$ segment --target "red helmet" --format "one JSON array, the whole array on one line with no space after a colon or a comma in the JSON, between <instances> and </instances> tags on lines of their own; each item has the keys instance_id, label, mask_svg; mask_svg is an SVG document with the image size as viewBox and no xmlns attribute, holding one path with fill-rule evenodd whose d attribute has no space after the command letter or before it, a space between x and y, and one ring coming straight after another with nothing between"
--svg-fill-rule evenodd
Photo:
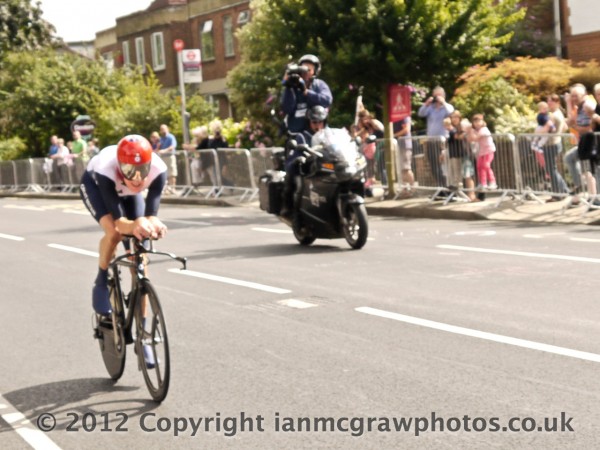
<instances>
[{"instance_id":1,"label":"red helmet","mask_svg":"<svg viewBox=\"0 0 600 450\"><path fill-rule=\"evenodd\" d=\"M143 179L147 177L150 171L152 155L152 148L147 139L139 135L128 135L121 139L117 146L117 158L122 175L127 179L132 179L136 178Z\"/></svg>"}]
</instances>

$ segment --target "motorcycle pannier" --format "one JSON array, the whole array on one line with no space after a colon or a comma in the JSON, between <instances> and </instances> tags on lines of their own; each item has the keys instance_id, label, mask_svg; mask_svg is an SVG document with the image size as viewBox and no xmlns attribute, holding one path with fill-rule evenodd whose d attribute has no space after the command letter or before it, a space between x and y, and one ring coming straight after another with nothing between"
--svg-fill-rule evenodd
<instances>
[{"instance_id":1,"label":"motorcycle pannier","mask_svg":"<svg viewBox=\"0 0 600 450\"><path fill-rule=\"evenodd\" d=\"M282 199L284 184L282 177L278 177L270 173L262 175L259 179L259 204L261 209L271 214L279 214L282 207Z\"/></svg>"}]
</instances>

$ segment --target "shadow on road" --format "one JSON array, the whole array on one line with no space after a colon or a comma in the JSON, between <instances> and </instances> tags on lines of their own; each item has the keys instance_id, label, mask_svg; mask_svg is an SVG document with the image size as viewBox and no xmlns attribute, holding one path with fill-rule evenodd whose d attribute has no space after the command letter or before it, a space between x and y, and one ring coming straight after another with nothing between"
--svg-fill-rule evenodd
<instances>
[{"instance_id":1,"label":"shadow on road","mask_svg":"<svg viewBox=\"0 0 600 450\"><path fill-rule=\"evenodd\" d=\"M83 414L92 413L98 422L105 418L108 424L98 423L98 428L107 425L113 428L119 425L125 414L130 418L155 409L160 405L147 398L128 398L124 400L103 400L105 394L114 394L120 392L132 392L141 388L137 387L119 385L107 378L83 378L50 383L25 388L3 394L4 398L29 419L34 426L38 417L44 413L53 414L56 418L56 430L65 430L69 425L81 427ZM0 432L12 431L10 427L0 427ZM142 395L147 396L145 388Z\"/></svg>"}]
</instances>

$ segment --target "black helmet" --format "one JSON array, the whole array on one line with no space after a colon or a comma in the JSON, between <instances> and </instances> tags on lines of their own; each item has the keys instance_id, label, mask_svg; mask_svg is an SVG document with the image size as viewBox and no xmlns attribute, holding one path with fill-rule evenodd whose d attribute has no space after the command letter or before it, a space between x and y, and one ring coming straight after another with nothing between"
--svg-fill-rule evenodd
<instances>
[{"instance_id":1,"label":"black helmet","mask_svg":"<svg viewBox=\"0 0 600 450\"><path fill-rule=\"evenodd\" d=\"M314 76L317 77L319 74L321 66L320 61L318 57L312 54L306 54L299 59L298 64L301 65L305 62L308 62L313 64L315 68L314 72Z\"/></svg>"},{"instance_id":2,"label":"black helmet","mask_svg":"<svg viewBox=\"0 0 600 450\"><path fill-rule=\"evenodd\" d=\"M325 122L327 118L328 114L328 110L322 106L320 105L315 105L307 111L307 116L308 120L315 122Z\"/></svg>"}]
</instances>

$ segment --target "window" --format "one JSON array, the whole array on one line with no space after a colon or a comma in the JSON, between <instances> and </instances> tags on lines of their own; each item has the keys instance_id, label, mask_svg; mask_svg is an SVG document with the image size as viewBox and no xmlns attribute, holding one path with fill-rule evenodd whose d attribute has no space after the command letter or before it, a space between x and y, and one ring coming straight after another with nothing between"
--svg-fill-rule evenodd
<instances>
[{"instance_id":1,"label":"window","mask_svg":"<svg viewBox=\"0 0 600 450\"><path fill-rule=\"evenodd\" d=\"M201 43L202 57L203 61L211 60L215 59L214 45L213 32L212 33L213 21L209 20L202 25L201 32Z\"/></svg>"},{"instance_id":2,"label":"window","mask_svg":"<svg viewBox=\"0 0 600 450\"><path fill-rule=\"evenodd\" d=\"M102 59L104 63L105 66L109 72L112 71L114 67L114 63L113 52L107 52L102 54Z\"/></svg>"},{"instance_id":3,"label":"window","mask_svg":"<svg viewBox=\"0 0 600 450\"><path fill-rule=\"evenodd\" d=\"M233 31L232 18L229 14L223 17L224 48L225 46L225 56L229 57L234 55L234 44Z\"/></svg>"},{"instance_id":4,"label":"window","mask_svg":"<svg viewBox=\"0 0 600 450\"><path fill-rule=\"evenodd\" d=\"M135 39L136 59L137 63L141 68L142 73L145 73L146 68L145 67L144 43L143 37L139 37Z\"/></svg>"},{"instance_id":5,"label":"window","mask_svg":"<svg viewBox=\"0 0 600 450\"><path fill-rule=\"evenodd\" d=\"M123 61L123 65L124 67L128 67L131 63L130 54L129 42L125 40L122 44Z\"/></svg>"},{"instance_id":6,"label":"window","mask_svg":"<svg viewBox=\"0 0 600 450\"><path fill-rule=\"evenodd\" d=\"M238 26L241 26L245 24L249 21L250 15L250 11L248 10L244 10L246 11L241 11L238 16L237 22Z\"/></svg>"},{"instance_id":7,"label":"window","mask_svg":"<svg viewBox=\"0 0 600 450\"><path fill-rule=\"evenodd\" d=\"M166 66L165 62L164 41L162 32L157 32L152 34L151 40L152 58L152 62L153 70L163 70Z\"/></svg>"}]
</instances>

